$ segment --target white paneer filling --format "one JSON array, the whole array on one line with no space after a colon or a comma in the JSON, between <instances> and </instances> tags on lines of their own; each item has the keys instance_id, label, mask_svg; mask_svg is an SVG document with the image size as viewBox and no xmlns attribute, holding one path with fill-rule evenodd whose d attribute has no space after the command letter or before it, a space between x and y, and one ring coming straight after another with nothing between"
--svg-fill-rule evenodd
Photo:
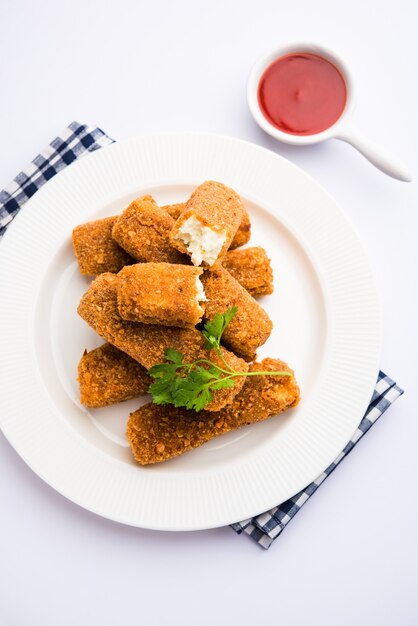
<instances>
[{"instance_id":1,"label":"white paneer filling","mask_svg":"<svg viewBox=\"0 0 418 626\"><path fill-rule=\"evenodd\" d=\"M196 287L197 293L196 298L197 304L200 308L200 303L208 300L205 293L204 288L199 276L196 276Z\"/></svg>"},{"instance_id":2,"label":"white paneer filling","mask_svg":"<svg viewBox=\"0 0 418 626\"><path fill-rule=\"evenodd\" d=\"M184 243L194 265L199 266L204 262L210 266L215 262L221 251L226 239L226 232L219 233L204 225L195 217L191 215L178 229L177 239Z\"/></svg>"}]
</instances>

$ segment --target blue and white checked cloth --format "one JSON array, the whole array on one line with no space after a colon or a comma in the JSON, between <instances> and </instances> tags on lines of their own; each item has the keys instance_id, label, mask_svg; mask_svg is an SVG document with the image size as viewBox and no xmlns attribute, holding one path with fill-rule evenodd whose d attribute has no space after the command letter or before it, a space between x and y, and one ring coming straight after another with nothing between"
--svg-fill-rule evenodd
<instances>
[{"instance_id":1,"label":"blue and white checked cloth","mask_svg":"<svg viewBox=\"0 0 418 626\"><path fill-rule=\"evenodd\" d=\"M73 122L15 178L0 194L0 239L4 233L8 225L25 203L40 187L73 161L95 150L110 144L114 141L99 128ZM356 431L341 453L319 477L295 496L272 509L253 518L232 524L231 527L238 533L244 533L253 539L262 547L267 549L319 487L349 453L370 428L403 392L388 376L380 372L369 406Z\"/></svg>"},{"instance_id":2,"label":"blue and white checked cloth","mask_svg":"<svg viewBox=\"0 0 418 626\"><path fill-rule=\"evenodd\" d=\"M13 219L25 202L34 195L38 189L60 171L77 159L95 150L115 142L99 128L73 122L42 151L24 170L19 173L9 185L0 192L0 239L4 233L7 226Z\"/></svg>"},{"instance_id":3,"label":"blue and white checked cloth","mask_svg":"<svg viewBox=\"0 0 418 626\"><path fill-rule=\"evenodd\" d=\"M351 451L361 438L367 433L370 428L403 392L390 378L380 371L371 400L366 412L357 429L343 450L321 475L301 491L291 498L270 510L255 517L230 525L238 533L245 533L255 540L259 545L266 549L270 547L271 543L275 540L317 489Z\"/></svg>"}]
</instances>

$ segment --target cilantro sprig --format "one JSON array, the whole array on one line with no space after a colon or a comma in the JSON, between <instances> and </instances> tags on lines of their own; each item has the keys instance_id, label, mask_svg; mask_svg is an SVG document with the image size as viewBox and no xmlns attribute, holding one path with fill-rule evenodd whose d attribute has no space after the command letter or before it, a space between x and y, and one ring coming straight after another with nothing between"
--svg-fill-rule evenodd
<instances>
[{"instance_id":1,"label":"cilantro sprig","mask_svg":"<svg viewBox=\"0 0 418 626\"><path fill-rule=\"evenodd\" d=\"M215 348L219 354L220 352L220 342L223 334L226 328L235 316L238 311L238 307L235 306L225 311L223 314L216 313L213 320L206 322L202 333L206 340L205 348L211 350L209 349Z\"/></svg>"},{"instance_id":2,"label":"cilantro sprig","mask_svg":"<svg viewBox=\"0 0 418 626\"><path fill-rule=\"evenodd\" d=\"M184 354L172 348L168 348L165 353L165 362L151 367L147 373L156 380L150 386L149 391L155 404L171 404L177 407L184 407L198 412L205 408L213 399L213 392L217 390L234 387L234 379L241 376L261 376L266 375L291 376L290 372L286 371L244 372L237 371L230 367L224 358L221 349L221 338L226 328L238 311L238 307L233 307L221 314L217 313L212 320L205 323L202 334L205 338L205 347L208 351L215 349L224 366L222 367L209 359L202 358L190 363L184 363Z\"/></svg>"}]
</instances>

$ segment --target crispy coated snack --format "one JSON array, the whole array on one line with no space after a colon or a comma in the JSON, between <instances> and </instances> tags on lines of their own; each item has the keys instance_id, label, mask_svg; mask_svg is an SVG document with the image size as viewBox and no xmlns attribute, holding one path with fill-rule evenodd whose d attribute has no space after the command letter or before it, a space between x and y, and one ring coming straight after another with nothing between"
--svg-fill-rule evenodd
<instances>
[{"instance_id":1,"label":"crispy coated snack","mask_svg":"<svg viewBox=\"0 0 418 626\"><path fill-rule=\"evenodd\" d=\"M230 251L245 244L250 240L251 234L251 224L249 215L247 211L244 206L243 215L240 224L232 241L229 247Z\"/></svg>"},{"instance_id":2,"label":"crispy coated snack","mask_svg":"<svg viewBox=\"0 0 418 626\"><path fill-rule=\"evenodd\" d=\"M231 244L244 215L244 205L236 192L220 183L212 181L207 181L195 189L187 203L185 209L175 223L170 235L171 244L181 252L189 254L194 265L200 265L204 263L208 266L213 265L217 259L223 258Z\"/></svg>"},{"instance_id":3,"label":"crispy coated snack","mask_svg":"<svg viewBox=\"0 0 418 626\"><path fill-rule=\"evenodd\" d=\"M189 259L173 248L169 240L169 234L175 222L166 212L158 206L152 197L148 195L134 200L117 218L113 227L112 236L119 245L138 261L143 262L160 262L189 264Z\"/></svg>"},{"instance_id":4,"label":"crispy coated snack","mask_svg":"<svg viewBox=\"0 0 418 626\"><path fill-rule=\"evenodd\" d=\"M222 342L236 354L249 361L254 359L257 348L264 344L272 331L272 323L265 311L254 299L232 276L221 264L219 263L203 273L202 279L207 299L205 306L205 319L213 319L216 313L221 313L233 306L239 307L237 313L225 330L222 337Z\"/></svg>"},{"instance_id":5,"label":"crispy coated snack","mask_svg":"<svg viewBox=\"0 0 418 626\"><path fill-rule=\"evenodd\" d=\"M203 444L217 436L246 425L267 419L298 404L300 393L299 388L294 377L265 376L248 377L244 386L233 402L218 412L197 412L168 405L146 404L130 415L127 427L127 437L136 461L142 465L165 461ZM265 359L260 363L252 364L250 370L255 371L267 370L292 371L284 362L272 359Z\"/></svg>"},{"instance_id":6,"label":"crispy coated snack","mask_svg":"<svg viewBox=\"0 0 418 626\"><path fill-rule=\"evenodd\" d=\"M116 216L112 216L83 224L75 227L72 233L72 239L73 249L78 262L81 274L92 275L96 275L106 272L117 272L125 266L135 262L129 254L118 245L112 238L112 229L116 220Z\"/></svg>"},{"instance_id":7,"label":"crispy coated snack","mask_svg":"<svg viewBox=\"0 0 418 626\"><path fill-rule=\"evenodd\" d=\"M78 365L78 380L80 388L80 402L87 407L101 407L130 399L147 393L152 380L148 375L146 369L136 361L110 344L107 343L89 352L85 351Z\"/></svg>"},{"instance_id":8,"label":"crispy coated snack","mask_svg":"<svg viewBox=\"0 0 418 626\"><path fill-rule=\"evenodd\" d=\"M205 342L200 332L193 328L180 328L141 324L122 320L117 307L117 291L118 277L113 274L105 273L96 278L82 298L78 308L79 315L101 336L110 343L126 353L148 369L154 365L164 362L164 356L167 348L173 348L183 353L185 362L192 362L199 358L209 358L217 364L222 365L221 361L214 351L208 352L204 347ZM233 397L239 392L244 382L244 377L237 377L233 388L217 390L214 394L214 399L206 409L211 410L218 410L232 401ZM246 372L249 366L242 360L227 350L223 349L223 356L234 370Z\"/></svg>"},{"instance_id":9,"label":"crispy coated snack","mask_svg":"<svg viewBox=\"0 0 418 626\"><path fill-rule=\"evenodd\" d=\"M200 322L204 311L199 302L205 298L202 284L199 278L204 269L191 266L162 263L140 263L124 268L118 275L118 307L120 315L123 319L146 324L160 324L166 326L193 327Z\"/></svg>"},{"instance_id":10,"label":"crispy coated snack","mask_svg":"<svg viewBox=\"0 0 418 626\"><path fill-rule=\"evenodd\" d=\"M230 250L240 247L250 240L251 232L250 216L244 207L242 221L241 222L229 247ZM177 220L186 207L186 203L178 203L180 204L167 205L160 207L165 210L166 210L173 219Z\"/></svg>"},{"instance_id":11,"label":"crispy coated snack","mask_svg":"<svg viewBox=\"0 0 418 626\"><path fill-rule=\"evenodd\" d=\"M164 210L175 220L177 220L185 209L186 204L184 203L176 203L178 204L165 205L161 207Z\"/></svg>"},{"instance_id":12,"label":"crispy coated snack","mask_svg":"<svg viewBox=\"0 0 418 626\"><path fill-rule=\"evenodd\" d=\"M273 274L270 261L265 251L262 247L251 247L241 249L228 251L222 263L223 265L236 280L254 297L266 295L273 293Z\"/></svg>"}]
</instances>

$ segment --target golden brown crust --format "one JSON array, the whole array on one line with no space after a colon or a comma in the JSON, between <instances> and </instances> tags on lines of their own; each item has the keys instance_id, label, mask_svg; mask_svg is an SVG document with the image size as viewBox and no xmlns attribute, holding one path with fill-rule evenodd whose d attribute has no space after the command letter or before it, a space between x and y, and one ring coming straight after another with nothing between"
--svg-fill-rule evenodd
<instances>
[{"instance_id":1,"label":"golden brown crust","mask_svg":"<svg viewBox=\"0 0 418 626\"><path fill-rule=\"evenodd\" d=\"M169 240L169 234L175 222L166 211L159 207L151 196L147 195L134 200L117 218L113 227L112 236L119 245L138 261L143 262L160 262L189 264L189 257L181 254L173 248Z\"/></svg>"},{"instance_id":2,"label":"golden brown crust","mask_svg":"<svg viewBox=\"0 0 418 626\"><path fill-rule=\"evenodd\" d=\"M250 240L251 234L251 224L249 215L245 207L243 211L243 216L237 231L229 247L230 251L246 244Z\"/></svg>"},{"instance_id":3,"label":"golden brown crust","mask_svg":"<svg viewBox=\"0 0 418 626\"><path fill-rule=\"evenodd\" d=\"M175 220L177 220L185 209L185 203L176 203L178 204L165 205L160 208L164 210Z\"/></svg>"},{"instance_id":4,"label":"golden brown crust","mask_svg":"<svg viewBox=\"0 0 418 626\"><path fill-rule=\"evenodd\" d=\"M203 444L217 436L246 425L267 419L298 404L300 393L295 377L263 376L248 377L241 391L228 406L216 413L204 411L198 413L167 405L146 404L130 415L127 427L127 435L134 457L139 464L144 465L165 461ZM273 370L294 372L282 361L271 359L265 359L260 363L251 364L251 371Z\"/></svg>"},{"instance_id":5,"label":"golden brown crust","mask_svg":"<svg viewBox=\"0 0 418 626\"><path fill-rule=\"evenodd\" d=\"M253 297L257 297L273 293L273 273L270 261L265 250L261 247L251 247L241 249L228 251L224 259L222 264L229 272Z\"/></svg>"},{"instance_id":6,"label":"golden brown crust","mask_svg":"<svg viewBox=\"0 0 418 626\"><path fill-rule=\"evenodd\" d=\"M113 216L83 224L74 228L72 234L72 243L74 252L77 259L81 274L88 275L96 275L106 272L117 273L125 266L135 262L133 258L112 239L112 230L117 216Z\"/></svg>"},{"instance_id":7,"label":"golden brown crust","mask_svg":"<svg viewBox=\"0 0 418 626\"><path fill-rule=\"evenodd\" d=\"M110 343L125 352L148 369L154 365L164 362L164 356L167 348L173 348L183 353L185 362L192 362L199 358L210 358L215 361L214 355L205 350L203 336L194 328L180 328L141 324L122 320L117 307L117 291L118 277L113 274L107 273L99 276L93 281L88 290L81 299L78 309L79 315L102 337ZM235 386L230 389L222 389L215 392L213 402L207 407L211 410L217 410L230 402L243 385L245 379L238 377L235 381ZM233 369L244 372L248 370L248 365L232 353L224 349L223 356Z\"/></svg>"},{"instance_id":8,"label":"golden brown crust","mask_svg":"<svg viewBox=\"0 0 418 626\"><path fill-rule=\"evenodd\" d=\"M246 209L243 207L243 215L239 226L229 247L230 250L237 248L245 244L250 240L251 234L251 224L249 215ZM186 203L177 203L179 204L165 205L160 208L166 210L173 219L176 220L180 217L181 213L186 209Z\"/></svg>"},{"instance_id":9,"label":"golden brown crust","mask_svg":"<svg viewBox=\"0 0 418 626\"><path fill-rule=\"evenodd\" d=\"M80 402L87 407L102 407L137 397L148 393L149 386L152 381L144 367L126 354L110 344L107 343L89 352L85 351L78 365L78 379L80 390Z\"/></svg>"},{"instance_id":10,"label":"golden brown crust","mask_svg":"<svg viewBox=\"0 0 418 626\"><path fill-rule=\"evenodd\" d=\"M243 217L245 209L241 199L235 191L218 182L212 181L206 181L195 189L187 203L185 209L175 223L170 234L170 240L173 246L181 252L187 253L187 249L184 243L178 239L179 229L186 220L193 216L204 225L219 233L225 233L225 241L217 259L222 259L230 246Z\"/></svg>"},{"instance_id":11,"label":"golden brown crust","mask_svg":"<svg viewBox=\"0 0 418 626\"><path fill-rule=\"evenodd\" d=\"M118 307L121 317L126 320L148 324L160 324L165 326L194 327L201 321L203 310L197 300L197 279L203 272L202 268L164 263L141 263L124 268L118 275Z\"/></svg>"},{"instance_id":12,"label":"golden brown crust","mask_svg":"<svg viewBox=\"0 0 418 626\"><path fill-rule=\"evenodd\" d=\"M238 311L223 333L222 342L237 355L249 361L255 358L256 351L268 338L272 329L272 323L265 311L253 298L231 275L221 264L219 263L203 273L202 280L207 298L205 305L205 319L213 319L216 313L222 313L232 307L236 306Z\"/></svg>"}]
</instances>

